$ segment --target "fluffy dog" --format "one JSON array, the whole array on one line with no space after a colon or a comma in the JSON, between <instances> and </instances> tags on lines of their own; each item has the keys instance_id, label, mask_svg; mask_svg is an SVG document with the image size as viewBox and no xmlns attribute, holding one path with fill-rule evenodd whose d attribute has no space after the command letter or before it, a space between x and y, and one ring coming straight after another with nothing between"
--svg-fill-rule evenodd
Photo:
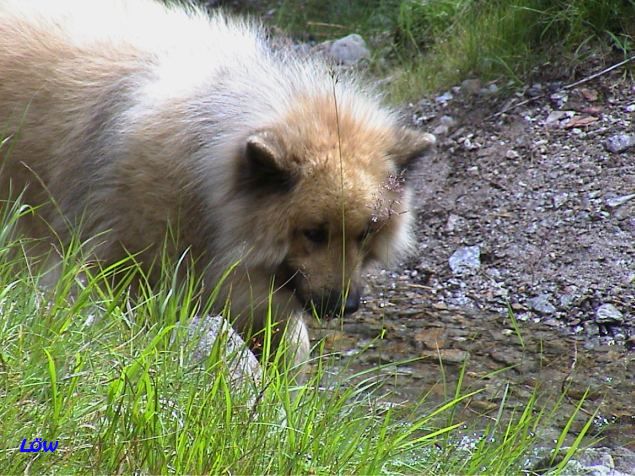
<instances>
[{"instance_id":1,"label":"fluffy dog","mask_svg":"<svg viewBox=\"0 0 635 476\"><path fill-rule=\"evenodd\" d=\"M177 237L169 251L176 258L186 252L202 276L208 293L228 269L232 270L221 289L218 308L227 304L236 327L245 335L263 330L268 311L290 326L289 339L296 362L306 358L309 346L303 315L309 310L322 317L353 313L359 306L364 270L372 263L389 263L409 248L411 216L405 172L434 142L433 136L400 127L396 113L382 105L378 94L349 75L335 74L323 60L297 57L292 52L272 49L259 25L220 14L208 15L199 10L170 7L148 0L68 0L58 1L0 0L0 132L5 138L5 152L0 170L0 199L7 200L22 192L22 201L37 207L37 214L22 219L22 233L50 244L52 235L65 244L75 232L83 238L98 237L90 253L103 264L115 263L132 253L146 270L155 269L169 228Z\"/></svg>"}]
</instances>

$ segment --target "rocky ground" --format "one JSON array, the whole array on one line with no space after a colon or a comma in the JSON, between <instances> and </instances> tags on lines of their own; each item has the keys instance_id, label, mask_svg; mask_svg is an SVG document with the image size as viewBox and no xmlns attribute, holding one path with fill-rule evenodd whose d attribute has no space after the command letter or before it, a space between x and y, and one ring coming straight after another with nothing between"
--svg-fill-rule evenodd
<instances>
[{"instance_id":1,"label":"rocky ground","mask_svg":"<svg viewBox=\"0 0 635 476\"><path fill-rule=\"evenodd\" d=\"M632 62L588 80L596 72L605 70L608 58L598 55L575 80L544 80L519 88L471 79L435 97L425 98L405 108L415 126L436 134L439 144L435 155L425 159L411 177L415 192L417 251L398 273L380 273L371 278L371 286L380 290L395 287L397 283L419 289L414 297L437 307L489 311L507 315L510 308L518 321L539 321L562 331L584 336L587 348L609 343L635 348L635 84L632 78ZM320 54L345 67L363 64L371 55L360 35L350 35L316 45L294 44L295 48L307 55Z\"/></svg>"},{"instance_id":2,"label":"rocky ground","mask_svg":"<svg viewBox=\"0 0 635 476\"><path fill-rule=\"evenodd\" d=\"M505 411L507 416L520 411L538 387L549 409L564 391L566 397L556 417L543 429L545 439L557 438L586 391L585 416L597 411L591 434L602 436L605 447L581 452L569 474L632 474L635 470L634 413L633 409L635 328L635 83L622 67L577 86L567 86L607 66L598 60L574 79L536 81L521 88L471 79L444 92L405 107L414 125L438 136L437 152L424 160L412 176L415 192L417 252L395 271L380 270L369 276L369 288L363 309L343 322L314 323L312 336L345 365L332 378L340 379L342 373L377 369L377 380L390 386L390 402L415 401L424 393L434 402L448 400L465 363L464 387L483 391L464 406L465 418ZM316 45L299 44L287 39L278 40L283 48L290 46L307 55L322 54L347 67L361 63L371 55L360 36L353 35ZM527 467L539 467L536 460Z\"/></svg>"},{"instance_id":3,"label":"rocky ground","mask_svg":"<svg viewBox=\"0 0 635 476\"><path fill-rule=\"evenodd\" d=\"M635 84L622 68L580 86L563 90L564 83L555 81L531 84L511 94L501 92L497 83L484 84L471 79L435 98L427 98L409 107L415 124L438 135L439 145L436 156L426 161L415 174L418 252L398 274L383 273L378 282L397 279L421 286L419 296L439 308L454 307L487 310L505 314L509 305L519 321L540 321L567 332L586 336L586 346L615 343L633 348L635 338ZM501 115L494 114L529 98L529 102Z\"/></svg>"}]
</instances>

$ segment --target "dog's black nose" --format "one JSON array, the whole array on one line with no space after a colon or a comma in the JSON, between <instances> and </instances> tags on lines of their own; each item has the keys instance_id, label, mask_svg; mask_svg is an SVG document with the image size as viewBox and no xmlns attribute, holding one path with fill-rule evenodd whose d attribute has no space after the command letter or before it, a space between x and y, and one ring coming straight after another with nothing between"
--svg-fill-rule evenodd
<instances>
[{"instance_id":1,"label":"dog's black nose","mask_svg":"<svg viewBox=\"0 0 635 476\"><path fill-rule=\"evenodd\" d=\"M350 290L346 298L346 301L343 310L343 315L349 315L355 312L359 309L361 294L358 290Z\"/></svg>"},{"instance_id":2,"label":"dog's black nose","mask_svg":"<svg viewBox=\"0 0 635 476\"><path fill-rule=\"evenodd\" d=\"M361 296L361 291L357 289L350 289L347 293L343 294L339 290L335 291L331 291L322 296L320 300L317 302L313 299L313 304L320 318L331 318L344 315L349 315L357 311L359 308ZM346 300L343 302L344 297Z\"/></svg>"}]
</instances>

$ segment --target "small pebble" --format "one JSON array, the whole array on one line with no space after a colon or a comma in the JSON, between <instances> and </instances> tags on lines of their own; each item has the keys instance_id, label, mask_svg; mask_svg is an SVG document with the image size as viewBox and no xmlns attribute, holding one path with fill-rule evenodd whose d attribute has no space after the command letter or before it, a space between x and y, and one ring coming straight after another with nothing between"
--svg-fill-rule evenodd
<instances>
[{"instance_id":1,"label":"small pebble","mask_svg":"<svg viewBox=\"0 0 635 476\"><path fill-rule=\"evenodd\" d=\"M465 79L461 84L461 92L472 95L478 95L481 90L481 81L478 79Z\"/></svg>"},{"instance_id":2,"label":"small pebble","mask_svg":"<svg viewBox=\"0 0 635 476\"><path fill-rule=\"evenodd\" d=\"M480 246L468 246L466 247L462 247L456 250L449 259L449 265L455 275L459 275L471 271L478 270L480 267Z\"/></svg>"},{"instance_id":3,"label":"small pebble","mask_svg":"<svg viewBox=\"0 0 635 476\"><path fill-rule=\"evenodd\" d=\"M453 95L448 91L441 95L436 97L435 100L438 103L444 104L452 100L453 99Z\"/></svg>"},{"instance_id":4,"label":"small pebble","mask_svg":"<svg viewBox=\"0 0 635 476\"><path fill-rule=\"evenodd\" d=\"M546 294L542 294L528 300L527 303L531 309L538 312L542 314L552 314L557 310L550 302L550 297Z\"/></svg>"},{"instance_id":5,"label":"small pebble","mask_svg":"<svg viewBox=\"0 0 635 476\"><path fill-rule=\"evenodd\" d=\"M520 154L514 150L512 149L511 149L507 151L505 157L508 159L512 160L520 158Z\"/></svg>"}]
</instances>

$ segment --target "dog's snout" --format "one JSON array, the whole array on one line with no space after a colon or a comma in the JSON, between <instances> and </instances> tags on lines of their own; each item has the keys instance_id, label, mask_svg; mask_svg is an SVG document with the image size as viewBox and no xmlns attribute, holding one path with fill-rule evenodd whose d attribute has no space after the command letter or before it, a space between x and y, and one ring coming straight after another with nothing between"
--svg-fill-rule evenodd
<instances>
[{"instance_id":1,"label":"dog's snout","mask_svg":"<svg viewBox=\"0 0 635 476\"><path fill-rule=\"evenodd\" d=\"M320 318L330 318L349 315L355 312L359 309L361 297L361 291L357 289L352 289L344 294L338 290L325 293L319 298L312 299L312 305Z\"/></svg>"}]
</instances>

